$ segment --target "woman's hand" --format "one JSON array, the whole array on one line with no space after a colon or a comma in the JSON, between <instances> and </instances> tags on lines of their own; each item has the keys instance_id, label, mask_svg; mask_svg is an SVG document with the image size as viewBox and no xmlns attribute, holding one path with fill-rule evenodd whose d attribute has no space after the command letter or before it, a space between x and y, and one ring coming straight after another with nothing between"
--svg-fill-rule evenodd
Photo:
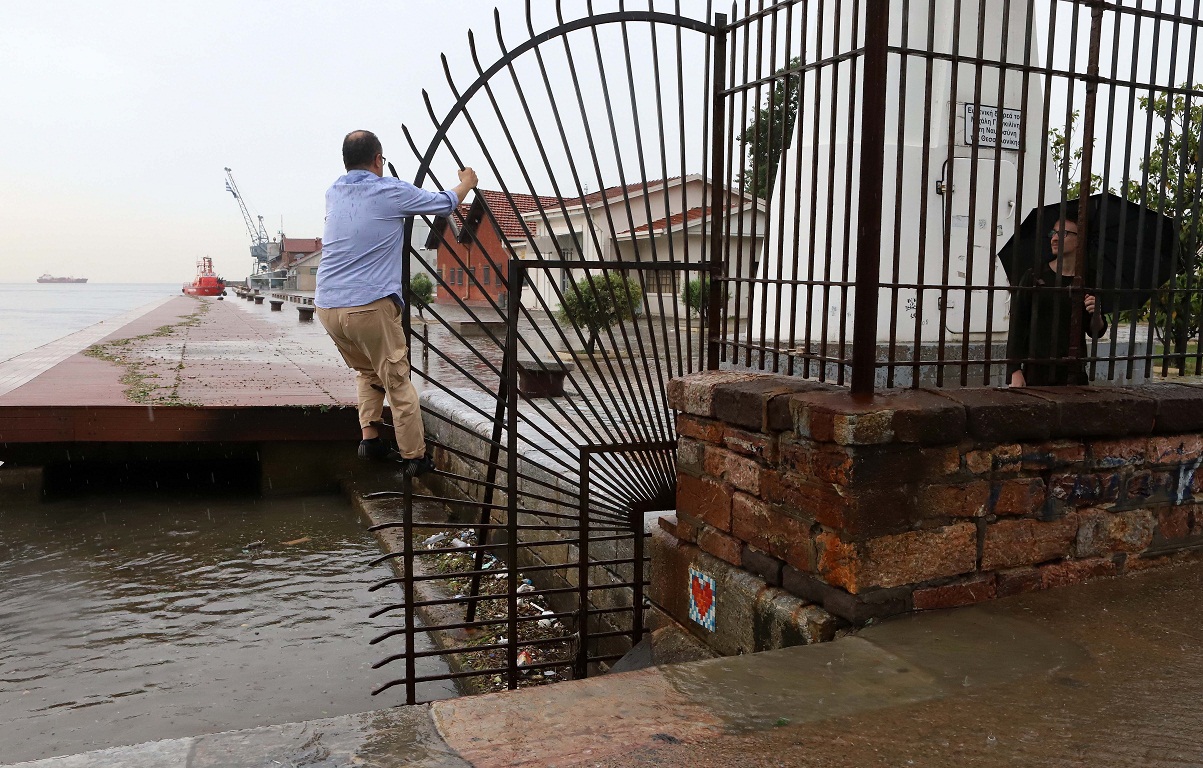
<instances>
[{"instance_id":1,"label":"woman's hand","mask_svg":"<svg viewBox=\"0 0 1203 768\"><path fill-rule=\"evenodd\" d=\"M1093 314L1096 310L1097 301L1095 296L1090 294L1086 294L1084 300L1084 306L1086 311Z\"/></svg>"},{"instance_id":2,"label":"woman's hand","mask_svg":"<svg viewBox=\"0 0 1203 768\"><path fill-rule=\"evenodd\" d=\"M1022 387L1026 386L1026 380L1022 371L1016 370L1011 375L1010 386L1015 387Z\"/></svg>"}]
</instances>

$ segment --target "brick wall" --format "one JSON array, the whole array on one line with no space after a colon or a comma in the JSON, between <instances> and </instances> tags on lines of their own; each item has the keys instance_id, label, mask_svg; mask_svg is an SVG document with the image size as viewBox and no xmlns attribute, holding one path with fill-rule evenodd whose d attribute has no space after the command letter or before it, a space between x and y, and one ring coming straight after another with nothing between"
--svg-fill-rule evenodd
<instances>
[{"instance_id":1,"label":"brick wall","mask_svg":"<svg viewBox=\"0 0 1203 768\"><path fill-rule=\"evenodd\" d=\"M1109 388L905 390L855 401L846 390L785 377L721 372L682 377L669 385L680 440L677 515L662 526L677 546L693 547L854 623L901 612L955 606L1147 568L1203 546L1203 385L1157 383L1130 389ZM664 592L682 578L656 578L652 597L662 604L673 602Z\"/></svg>"}]
</instances>

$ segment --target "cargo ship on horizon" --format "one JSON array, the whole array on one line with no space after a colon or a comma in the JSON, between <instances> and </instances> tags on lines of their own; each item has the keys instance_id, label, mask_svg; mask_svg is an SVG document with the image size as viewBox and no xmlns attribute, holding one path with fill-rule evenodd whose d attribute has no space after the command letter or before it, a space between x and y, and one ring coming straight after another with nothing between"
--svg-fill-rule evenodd
<instances>
[{"instance_id":1,"label":"cargo ship on horizon","mask_svg":"<svg viewBox=\"0 0 1203 768\"><path fill-rule=\"evenodd\" d=\"M62 277L55 277L49 274L45 274L36 279L38 283L43 283L66 284L64 283L74 284L87 283L88 278Z\"/></svg>"}]
</instances>

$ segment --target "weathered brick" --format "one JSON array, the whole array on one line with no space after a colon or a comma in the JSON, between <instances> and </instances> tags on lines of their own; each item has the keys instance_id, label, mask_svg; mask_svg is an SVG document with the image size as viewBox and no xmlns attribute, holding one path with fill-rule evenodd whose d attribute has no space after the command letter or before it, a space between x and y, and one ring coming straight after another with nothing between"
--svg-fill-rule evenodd
<instances>
[{"instance_id":1,"label":"weathered brick","mask_svg":"<svg viewBox=\"0 0 1203 768\"><path fill-rule=\"evenodd\" d=\"M1119 552L1140 552L1148 548L1152 540L1154 528L1153 514L1145 509L1119 513L1091 510L1080 513L1078 530L1075 541L1074 556L1080 558L1108 555Z\"/></svg>"},{"instance_id":2,"label":"weathered brick","mask_svg":"<svg viewBox=\"0 0 1203 768\"><path fill-rule=\"evenodd\" d=\"M1047 440L1051 435L1056 410L1053 404L1033 398L1025 397L1016 389L1007 389L974 387L925 390L949 399L965 408L967 417L967 431L974 438L991 443Z\"/></svg>"},{"instance_id":3,"label":"weathered brick","mask_svg":"<svg viewBox=\"0 0 1203 768\"><path fill-rule=\"evenodd\" d=\"M1004 597L1036 591L1042 588L1042 579L1040 569L1029 566L1020 568L1001 570L996 573L995 591L997 597Z\"/></svg>"},{"instance_id":4,"label":"weathered brick","mask_svg":"<svg viewBox=\"0 0 1203 768\"><path fill-rule=\"evenodd\" d=\"M743 567L749 571L758 575L768 584L781 587L782 579L783 562L745 543L742 553Z\"/></svg>"},{"instance_id":5,"label":"weathered brick","mask_svg":"<svg viewBox=\"0 0 1203 768\"><path fill-rule=\"evenodd\" d=\"M705 448L705 444L697 440L686 437L678 438L677 465L678 471L699 478L704 472L703 464Z\"/></svg>"},{"instance_id":6,"label":"weathered brick","mask_svg":"<svg viewBox=\"0 0 1203 768\"><path fill-rule=\"evenodd\" d=\"M761 474L765 469L754 460L727 450L713 446L706 446L703 462L705 474L730 484L736 488L758 496L761 490Z\"/></svg>"},{"instance_id":7,"label":"weathered brick","mask_svg":"<svg viewBox=\"0 0 1203 768\"><path fill-rule=\"evenodd\" d=\"M894 412L892 425L895 439L900 442L927 445L958 443L966 433L966 408L943 397L919 390L897 390L886 395Z\"/></svg>"},{"instance_id":8,"label":"weathered brick","mask_svg":"<svg viewBox=\"0 0 1203 768\"><path fill-rule=\"evenodd\" d=\"M1176 465L1185 462L1192 462L1203 456L1203 434L1152 437L1149 441L1149 460L1151 464L1168 465Z\"/></svg>"},{"instance_id":9,"label":"weathered brick","mask_svg":"<svg viewBox=\"0 0 1203 768\"><path fill-rule=\"evenodd\" d=\"M1153 470L1137 472L1123 482L1122 506L1126 507L1137 506L1143 506L1153 503L1176 502L1177 473L1172 471Z\"/></svg>"},{"instance_id":10,"label":"weathered brick","mask_svg":"<svg viewBox=\"0 0 1203 768\"><path fill-rule=\"evenodd\" d=\"M1047 496L1071 507L1097 505L1114 502L1119 498L1122 486L1121 477L1116 473L1096 474L1056 474L1048 480Z\"/></svg>"},{"instance_id":11,"label":"weathered brick","mask_svg":"<svg viewBox=\"0 0 1203 768\"><path fill-rule=\"evenodd\" d=\"M879 403L877 398L871 401L854 400L848 392L810 392L791 395L789 403L798 436L826 443L832 442L844 445L864 445L889 443L895 439L892 426L893 411Z\"/></svg>"},{"instance_id":12,"label":"weathered brick","mask_svg":"<svg viewBox=\"0 0 1203 768\"><path fill-rule=\"evenodd\" d=\"M1000 521L987 527L983 547L981 569L989 570L1036 564L1066 556L1077 533L1078 522L1076 513L1057 520L1045 521L1025 519Z\"/></svg>"},{"instance_id":13,"label":"weathered brick","mask_svg":"<svg viewBox=\"0 0 1203 768\"><path fill-rule=\"evenodd\" d=\"M854 595L839 588L828 584L816 577L786 565L782 572L782 587L799 598L820 605L828 612L856 625L861 625L870 620L904 613L910 610L910 597L908 588L895 588L887 590L873 590L865 595Z\"/></svg>"},{"instance_id":14,"label":"weathered brick","mask_svg":"<svg viewBox=\"0 0 1203 768\"><path fill-rule=\"evenodd\" d=\"M709 418L715 416L714 401L716 388L723 384L755 378L756 374L722 371L709 371L689 375L670 380L667 392L670 407L681 412Z\"/></svg>"},{"instance_id":15,"label":"weathered brick","mask_svg":"<svg viewBox=\"0 0 1203 768\"><path fill-rule=\"evenodd\" d=\"M919 491L919 513L925 519L958 518L971 518L985 515L990 497L990 484L984 480L976 480L966 483L922 486Z\"/></svg>"},{"instance_id":16,"label":"weathered brick","mask_svg":"<svg viewBox=\"0 0 1203 768\"><path fill-rule=\"evenodd\" d=\"M783 470L790 471L803 476L810 476L812 472L812 456L817 449L816 444L808 439L798 439L786 434L778 438L778 463Z\"/></svg>"},{"instance_id":17,"label":"weathered brick","mask_svg":"<svg viewBox=\"0 0 1203 768\"><path fill-rule=\"evenodd\" d=\"M1203 389L1176 383L1160 382L1148 382L1134 388L1143 396L1151 398L1156 402L1157 412L1153 431L1160 433L1186 432L1203 429Z\"/></svg>"},{"instance_id":18,"label":"weathered brick","mask_svg":"<svg viewBox=\"0 0 1203 768\"><path fill-rule=\"evenodd\" d=\"M676 418L676 429L679 436L687 437L709 443L717 444L721 442L724 427L723 423L679 413Z\"/></svg>"},{"instance_id":19,"label":"weathered brick","mask_svg":"<svg viewBox=\"0 0 1203 768\"><path fill-rule=\"evenodd\" d=\"M1000 516L1021 516L1035 514L1043 507L1045 500L1045 484L1041 478L1017 478L991 483L988 512Z\"/></svg>"},{"instance_id":20,"label":"weathered brick","mask_svg":"<svg viewBox=\"0 0 1203 768\"><path fill-rule=\"evenodd\" d=\"M831 444L825 444L817 447L811 454L811 474L815 479L847 486L857 483L866 484L899 484L917 479L923 472L923 455L916 446L846 446Z\"/></svg>"},{"instance_id":21,"label":"weathered brick","mask_svg":"<svg viewBox=\"0 0 1203 768\"><path fill-rule=\"evenodd\" d=\"M1041 566L1040 569L1043 589L1070 585L1084 582L1091 579L1115 574L1118 570L1116 565L1110 558L1094 558L1082 560L1066 560Z\"/></svg>"},{"instance_id":22,"label":"weathered brick","mask_svg":"<svg viewBox=\"0 0 1203 768\"><path fill-rule=\"evenodd\" d=\"M908 530L919 517L918 494L915 484L892 485L854 489L850 490L827 482L812 481L795 473L766 470L761 473L761 497L767 501L784 505L792 516L811 520L841 531L848 539L860 539Z\"/></svg>"},{"instance_id":23,"label":"weathered brick","mask_svg":"<svg viewBox=\"0 0 1203 768\"><path fill-rule=\"evenodd\" d=\"M1041 444L1021 446L1021 468L1026 471L1046 471L1065 468L1083 463L1086 458L1086 447L1081 441L1049 441Z\"/></svg>"},{"instance_id":24,"label":"weathered brick","mask_svg":"<svg viewBox=\"0 0 1203 768\"><path fill-rule=\"evenodd\" d=\"M1022 463L1022 447L1018 444L1003 444L984 449L970 451L965 454L965 465L967 470L974 475L986 475L996 472L1013 472L1018 470Z\"/></svg>"},{"instance_id":25,"label":"weathered brick","mask_svg":"<svg viewBox=\"0 0 1203 768\"><path fill-rule=\"evenodd\" d=\"M819 572L827 582L853 593L862 592L871 587L892 587L959 575L974 570L976 550L976 526L971 523L960 523L940 528L879 537L863 542L846 542L832 534L818 534L817 543Z\"/></svg>"},{"instance_id":26,"label":"weathered brick","mask_svg":"<svg viewBox=\"0 0 1203 768\"><path fill-rule=\"evenodd\" d=\"M738 539L709 526L704 526L698 533L697 542L699 547L704 551L735 566L742 566L742 543Z\"/></svg>"},{"instance_id":27,"label":"weathered brick","mask_svg":"<svg viewBox=\"0 0 1203 768\"><path fill-rule=\"evenodd\" d=\"M974 576L967 580L945 585L915 589L913 596L913 606L915 610L926 610L947 608L968 605L991 599L996 596L995 583L993 574Z\"/></svg>"},{"instance_id":28,"label":"weathered brick","mask_svg":"<svg viewBox=\"0 0 1203 768\"><path fill-rule=\"evenodd\" d=\"M778 454L776 437L731 427L727 427L724 431L722 439L722 445L731 451L771 464L776 463Z\"/></svg>"},{"instance_id":29,"label":"weathered brick","mask_svg":"<svg viewBox=\"0 0 1203 768\"><path fill-rule=\"evenodd\" d=\"M1100 437L1150 433L1153 428L1157 407L1156 401L1134 390L1097 387L1027 387L1016 390L1021 394L1056 404L1056 418L1052 434L1058 437Z\"/></svg>"},{"instance_id":30,"label":"weathered brick","mask_svg":"<svg viewBox=\"0 0 1203 768\"><path fill-rule=\"evenodd\" d=\"M773 428L771 424L780 423L782 413L786 418L776 429L790 429L793 423L788 417L788 406L773 408L773 402L783 396L799 392L831 390L831 386L795 377L767 374L758 374L744 379L724 382L716 386L713 397L714 412L729 423L761 431Z\"/></svg>"},{"instance_id":31,"label":"weathered brick","mask_svg":"<svg viewBox=\"0 0 1203 768\"><path fill-rule=\"evenodd\" d=\"M696 544L698 532L704 524L698 520L678 511L677 515L676 536L682 541L692 544Z\"/></svg>"},{"instance_id":32,"label":"weathered brick","mask_svg":"<svg viewBox=\"0 0 1203 768\"><path fill-rule=\"evenodd\" d=\"M961 453L959 447L928 447L921 449L921 465L920 478L939 478L958 473L961 469Z\"/></svg>"},{"instance_id":33,"label":"weathered brick","mask_svg":"<svg viewBox=\"0 0 1203 768\"><path fill-rule=\"evenodd\" d=\"M1089 445L1092 467L1100 469L1112 469L1124 467L1138 467L1143 465L1148 458L1149 440L1144 437L1132 437L1123 439L1091 441Z\"/></svg>"},{"instance_id":34,"label":"weathered brick","mask_svg":"<svg viewBox=\"0 0 1203 768\"><path fill-rule=\"evenodd\" d=\"M677 486L677 511L693 517L723 531L730 531L732 491L727 487L711 480L695 478L688 475L678 475Z\"/></svg>"},{"instance_id":35,"label":"weathered brick","mask_svg":"<svg viewBox=\"0 0 1203 768\"><path fill-rule=\"evenodd\" d=\"M748 543L762 551L803 571L812 571L814 566L813 546L808 525L784 513L778 508L743 493L736 493L733 500L732 531L736 537Z\"/></svg>"},{"instance_id":36,"label":"weathered brick","mask_svg":"<svg viewBox=\"0 0 1203 768\"><path fill-rule=\"evenodd\" d=\"M1189 505L1180 505L1158 510L1155 515L1156 523L1155 540L1164 543L1170 543L1187 539L1191 534L1191 509Z\"/></svg>"},{"instance_id":37,"label":"weathered brick","mask_svg":"<svg viewBox=\"0 0 1203 768\"><path fill-rule=\"evenodd\" d=\"M663 515L657 518L657 522L660 528L671 536L679 539L678 526L678 520L676 515Z\"/></svg>"}]
</instances>

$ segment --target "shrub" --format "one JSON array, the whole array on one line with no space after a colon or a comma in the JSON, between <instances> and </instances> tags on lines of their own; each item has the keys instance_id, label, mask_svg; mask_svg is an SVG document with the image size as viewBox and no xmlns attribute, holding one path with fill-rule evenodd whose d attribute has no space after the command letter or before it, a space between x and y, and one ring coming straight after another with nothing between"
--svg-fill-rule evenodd
<instances>
[{"instance_id":1,"label":"shrub","mask_svg":"<svg viewBox=\"0 0 1203 768\"><path fill-rule=\"evenodd\" d=\"M588 332L587 351L592 352L601 331L623 321L632 319L643 302L642 292L639 283L616 272L608 272L604 275L584 278L575 282L572 288L565 292L557 317L562 322Z\"/></svg>"}]
</instances>

